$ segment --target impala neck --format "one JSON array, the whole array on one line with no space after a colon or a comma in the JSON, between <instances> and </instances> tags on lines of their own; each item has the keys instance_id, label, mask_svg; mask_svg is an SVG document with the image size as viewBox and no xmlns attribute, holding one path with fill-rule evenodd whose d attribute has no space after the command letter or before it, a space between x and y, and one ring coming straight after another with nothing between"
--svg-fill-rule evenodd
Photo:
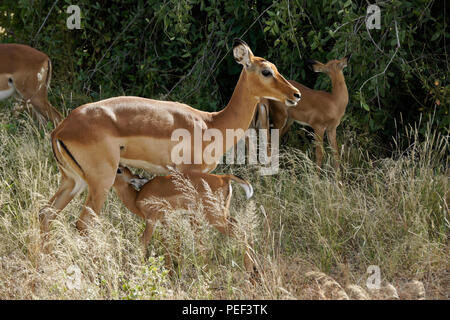
<instances>
[{"instance_id":1,"label":"impala neck","mask_svg":"<svg viewBox=\"0 0 450 320\"><path fill-rule=\"evenodd\" d=\"M247 73L244 69L241 73L240 77L230 100L226 107L222 110L213 114L211 123L209 127L220 130L224 138L225 137L226 129L241 129L245 132L248 128L253 118L257 103L259 99L250 93Z\"/></svg>"},{"instance_id":2,"label":"impala neck","mask_svg":"<svg viewBox=\"0 0 450 320\"><path fill-rule=\"evenodd\" d=\"M335 99L335 101L338 101L346 106L348 102L348 90L345 82L345 78L342 71L339 71L339 72L331 74L330 76L332 84L332 90L331 94Z\"/></svg>"},{"instance_id":3,"label":"impala neck","mask_svg":"<svg viewBox=\"0 0 450 320\"><path fill-rule=\"evenodd\" d=\"M142 216L142 214L136 205L136 201L138 193L139 192L134 189L134 187L128 184L122 185L115 185L115 189L118 196L129 210L139 216Z\"/></svg>"}]
</instances>

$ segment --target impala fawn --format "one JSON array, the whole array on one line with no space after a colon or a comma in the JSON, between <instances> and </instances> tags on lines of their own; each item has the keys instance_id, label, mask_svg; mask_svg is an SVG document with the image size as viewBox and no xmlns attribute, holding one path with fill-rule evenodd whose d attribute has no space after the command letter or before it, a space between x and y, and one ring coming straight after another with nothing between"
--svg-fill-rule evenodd
<instances>
[{"instance_id":1,"label":"impala fawn","mask_svg":"<svg viewBox=\"0 0 450 320\"><path fill-rule=\"evenodd\" d=\"M321 166L323 158L323 138L326 131L329 143L332 147L335 160L335 168L339 169L339 154L338 145L336 139L336 129L339 125L342 118L345 113L349 98L344 76L343 69L346 67L351 55L338 60L332 60L325 64L319 62L314 60L308 60L307 63L314 72L320 72L325 73L331 78L332 86L332 92L311 89L295 81L289 80L291 84L302 92L301 100L294 107L287 107L275 100L261 99L260 103L269 107L269 116L273 124L273 129L280 129L280 138L285 134L294 122L312 127L315 133L316 151L316 161L318 166ZM260 119L259 123L269 123Z\"/></svg>"},{"instance_id":2,"label":"impala fawn","mask_svg":"<svg viewBox=\"0 0 450 320\"><path fill-rule=\"evenodd\" d=\"M193 200L184 197L183 192L178 184L174 175L158 176L150 180L144 179L132 174L128 168L119 165L114 183L114 187L118 196L124 203L128 209L146 221L146 227L141 240L145 251L154 232L155 226L158 221L164 222L167 209L160 206L151 204L152 199L156 198L169 204L172 209L187 209L193 204ZM235 182L244 188L248 200L253 194L253 189L250 183L234 175L220 175L197 173L184 173L182 177L188 179L196 191L195 202L201 202L204 209L203 211L208 222L224 235L236 237L234 230L235 220L229 214L229 209L232 192L231 180ZM253 265L248 250L245 255L245 266L247 271L253 271ZM211 194L222 193L223 197L219 197L219 206L211 206ZM141 189L138 191L134 188L136 187ZM205 186L205 182L209 187Z\"/></svg>"}]
</instances>

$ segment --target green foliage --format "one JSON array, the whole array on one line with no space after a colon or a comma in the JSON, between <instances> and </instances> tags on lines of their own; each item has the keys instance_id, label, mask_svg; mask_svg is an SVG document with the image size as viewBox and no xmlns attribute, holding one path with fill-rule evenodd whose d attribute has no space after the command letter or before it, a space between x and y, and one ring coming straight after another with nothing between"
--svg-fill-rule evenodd
<instances>
[{"instance_id":1,"label":"green foliage","mask_svg":"<svg viewBox=\"0 0 450 320\"><path fill-rule=\"evenodd\" d=\"M164 286L167 282L168 271L164 267L164 258L161 256L157 258L153 257L149 257L147 264L141 266L141 274L138 283L134 283L128 280L124 279L121 289L121 295L123 300L157 299L165 296Z\"/></svg>"},{"instance_id":2,"label":"green foliage","mask_svg":"<svg viewBox=\"0 0 450 320\"><path fill-rule=\"evenodd\" d=\"M435 113L436 125L441 132L448 133L449 124L448 107L450 99L449 70L447 43L450 35L446 30L449 18L444 16L445 1L427 1L421 0L378 2L381 9L381 29L367 30L365 24L367 1L334 0L320 1L298 0L261 1L143 0L77 1L82 13L81 30L68 30L66 26L68 0L58 1L3 0L0 6L0 24L6 31L0 35L1 41L26 43L44 51L51 57L54 65L53 88L59 103L62 97L74 92L73 107L85 102L124 94L183 101L199 109L213 111L220 109L227 103L235 86L240 68L230 56L232 39L238 36L247 41L255 53L274 62L285 76L317 89L330 90L330 81L326 75L317 75L304 68L304 58L311 57L323 62L353 53L348 69L344 70L350 94L350 102L343 124L356 132L388 139L395 133L395 119L402 118L404 124L415 122L422 116Z\"/></svg>"}]
</instances>

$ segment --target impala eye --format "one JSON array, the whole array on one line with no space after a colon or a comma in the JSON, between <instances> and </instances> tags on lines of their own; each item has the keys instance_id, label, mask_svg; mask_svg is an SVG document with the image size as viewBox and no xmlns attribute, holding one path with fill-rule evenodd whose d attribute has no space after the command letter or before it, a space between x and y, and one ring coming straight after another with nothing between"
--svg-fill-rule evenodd
<instances>
[{"instance_id":1,"label":"impala eye","mask_svg":"<svg viewBox=\"0 0 450 320\"><path fill-rule=\"evenodd\" d=\"M262 71L262 75L266 77L268 77L272 75L272 72L269 70L266 69Z\"/></svg>"},{"instance_id":2,"label":"impala eye","mask_svg":"<svg viewBox=\"0 0 450 320\"><path fill-rule=\"evenodd\" d=\"M121 174L122 172L120 168L117 169L117 174Z\"/></svg>"}]
</instances>

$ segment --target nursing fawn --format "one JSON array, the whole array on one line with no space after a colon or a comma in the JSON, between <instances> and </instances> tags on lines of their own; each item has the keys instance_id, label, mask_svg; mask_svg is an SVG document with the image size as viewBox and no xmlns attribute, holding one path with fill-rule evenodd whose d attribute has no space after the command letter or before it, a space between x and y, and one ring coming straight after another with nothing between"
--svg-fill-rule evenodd
<instances>
[{"instance_id":1,"label":"nursing fawn","mask_svg":"<svg viewBox=\"0 0 450 320\"><path fill-rule=\"evenodd\" d=\"M253 194L253 189L250 183L234 175L219 175L199 173L180 173L182 179L188 179L195 190L194 199L185 196L186 190L182 190L175 175L157 176L151 180L143 179L135 175L126 167L119 166L113 186L118 196L124 203L128 209L146 221L146 227L141 240L145 251L153 235L156 223L160 221L164 223L168 210L160 205L161 201L169 204L171 209L189 209L194 203L201 203L206 220L220 232L228 236L236 237L235 226L235 219L230 217L229 209L232 192L232 180L243 187L248 200ZM245 266L247 271L253 271L253 264L247 248L245 255ZM223 195L217 198L218 205L211 205L211 196L219 193ZM159 200L157 205L151 204L155 199ZM134 188L140 188L139 192Z\"/></svg>"}]
</instances>

